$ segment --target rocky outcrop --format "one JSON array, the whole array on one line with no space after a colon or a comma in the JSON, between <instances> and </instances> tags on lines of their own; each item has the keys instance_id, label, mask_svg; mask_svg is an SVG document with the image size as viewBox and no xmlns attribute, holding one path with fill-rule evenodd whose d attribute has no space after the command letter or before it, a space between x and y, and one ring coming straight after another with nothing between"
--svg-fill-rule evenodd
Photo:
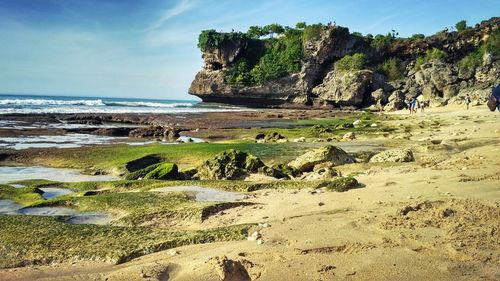
<instances>
[{"instance_id":1,"label":"rocky outcrop","mask_svg":"<svg viewBox=\"0 0 500 281\"><path fill-rule=\"evenodd\" d=\"M256 157L247 153L232 149L231 150L225 151L215 156L214 158L206 160L201 166L197 168L197 172L196 177L202 180L240 180L246 178L251 173L257 173L261 167L265 167L264 163Z\"/></svg>"},{"instance_id":2,"label":"rocky outcrop","mask_svg":"<svg viewBox=\"0 0 500 281\"><path fill-rule=\"evenodd\" d=\"M255 49L262 48L262 44L239 38L233 42L227 42L217 49L203 51L204 67L196 76L188 92L199 97L204 101L254 107L283 107L296 108L367 107L373 105L372 109L395 110L405 108L408 100L414 96L420 96L432 106L439 106L461 102L467 93L478 103L483 103L494 85L500 83L500 58L487 50L480 65L460 67L459 62L465 57L475 51L498 29L500 18L492 18L462 32L450 32L446 30L420 40L398 39L380 49L370 48L370 39L349 33L347 28L336 26L325 27L320 38L304 43L303 47L306 54L302 61L300 71L275 80L252 86L234 86L226 82L225 74L239 59L255 53ZM351 55L356 53L364 53L371 63L366 69L354 71L339 71L335 69L335 62L347 55ZM389 59L396 59L401 70L401 80L389 81L389 75L380 71L378 66ZM446 53L446 57L427 60L418 67L417 57L425 57L427 51L438 49Z\"/></svg>"},{"instance_id":3,"label":"rocky outcrop","mask_svg":"<svg viewBox=\"0 0 500 281\"><path fill-rule=\"evenodd\" d=\"M288 164L288 166L292 167L302 172L309 172L313 170L317 164L331 163L334 166L352 163L356 160L350 155L343 150L334 146L328 145L317 149L307 152Z\"/></svg>"},{"instance_id":4,"label":"rocky outcrop","mask_svg":"<svg viewBox=\"0 0 500 281\"><path fill-rule=\"evenodd\" d=\"M319 85L312 90L312 93L316 95L319 99L342 106L353 106L358 107L362 105L368 93L367 92L372 82L373 71L365 70L353 72L338 72L334 70L329 73L325 78L322 84Z\"/></svg>"}]
</instances>

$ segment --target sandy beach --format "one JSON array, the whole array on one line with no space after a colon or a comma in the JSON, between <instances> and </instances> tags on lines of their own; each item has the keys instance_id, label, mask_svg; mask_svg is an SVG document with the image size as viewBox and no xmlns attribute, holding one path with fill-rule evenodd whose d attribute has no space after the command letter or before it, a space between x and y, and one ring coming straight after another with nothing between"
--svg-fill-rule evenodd
<instances>
[{"instance_id":1,"label":"sandy beach","mask_svg":"<svg viewBox=\"0 0 500 281\"><path fill-rule=\"evenodd\" d=\"M338 166L342 174L355 173L360 184L357 188L342 193L325 191L321 189L263 190L248 193L248 201L253 205L231 208L214 214L199 224L178 223L188 229L200 229L239 224L254 224L249 233L250 239L243 241L223 242L186 246L151 254L117 265L88 262L6 269L0 271L1 280L420 280L424 279L443 280L498 280L500 276L500 208L500 160L497 156L500 148L500 116L479 106L468 111L458 108L440 108L412 115L402 111L389 115L396 117L390 121L396 126L412 125L412 131L404 137L396 133L382 139L388 147L412 148L416 162L383 164L361 163ZM260 239L258 243L250 237L255 231Z\"/></svg>"}]
</instances>

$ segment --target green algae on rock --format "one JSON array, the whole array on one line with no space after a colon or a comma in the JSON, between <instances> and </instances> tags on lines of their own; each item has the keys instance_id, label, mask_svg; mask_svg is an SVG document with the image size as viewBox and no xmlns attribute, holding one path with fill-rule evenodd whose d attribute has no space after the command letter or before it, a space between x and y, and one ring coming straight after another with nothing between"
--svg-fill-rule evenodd
<instances>
[{"instance_id":1,"label":"green algae on rock","mask_svg":"<svg viewBox=\"0 0 500 281\"><path fill-rule=\"evenodd\" d=\"M326 190L331 191L344 192L354 188L358 185L358 181L355 178L351 177L340 177L326 183Z\"/></svg>"},{"instance_id":2,"label":"green algae on rock","mask_svg":"<svg viewBox=\"0 0 500 281\"><path fill-rule=\"evenodd\" d=\"M248 174L257 172L259 168L266 166L259 158L242 151L231 149L217 155L213 158L205 161L198 169L197 177L202 180L221 180L225 179L234 180L245 178Z\"/></svg>"}]
</instances>

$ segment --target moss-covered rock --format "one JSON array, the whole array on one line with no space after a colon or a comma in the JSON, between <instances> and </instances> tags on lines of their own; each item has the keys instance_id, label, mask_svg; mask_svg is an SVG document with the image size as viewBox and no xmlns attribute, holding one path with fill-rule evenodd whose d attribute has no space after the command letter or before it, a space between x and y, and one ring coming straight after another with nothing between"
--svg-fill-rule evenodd
<instances>
[{"instance_id":1,"label":"moss-covered rock","mask_svg":"<svg viewBox=\"0 0 500 281\"><path fill-rule=\"evenodd\" d=\"M176 179L178 175L178 168L176 164L170 163L162 163L155 168L144 176L144 179L150 179L169 180Z\"/></svg>"},{"instance_id":2,"label":"moss-covered rock","mask_svg":"<svg viewBox=\"0 0 500 281\"><path fill-rule=\"evenodd\" d=\"M255 138L256 142L261 143L270 143L282 141L286 140L286 138L284 136L277 132L270 132L272 133L265 134L261 133L257 134Z\"/></svg>"},{"instance_id":3,"label":"moss-covered rock","mask_svg":"<svg viewBox=\"0 0 500 281\"><path fill-rule=\"evenodd\" d=\"M289 163L288 166L292 167L301 171L302 172L307 172L312 171L317 164L326 163L328 162L333 164L334 166L346 164L355 162L354 158L343 150L334 146L328 145L308 152L300 156L295 160Z\"/></svg>"},{"instance_id":4,"label":"moss-covered rock","mask_svg":"<svg viewBox=\"0 0 500 281\"><path fill-rule=\"evenodd\" d=\"M326 190L331 191L344 192L354 188L358 185L358 181L355 178L351 177L340 177L326 183L325 182L326 188Z\"/></svg>"},{"instance_id":5,"label":"moss-covered rock","mask_svg":"<svg viewBox=\"0 0 500 281\"><path fill-rule=\"evenodd\" d=\"M135 180L143 178L149 173L154 170L161 165L163 164L161 163L157 163L136 171L128 174L125 178L127 180Z\"/></svg>"},{"instance_id":6,"label":"moss-covered rock","mask_svg":"<svg viewBox=\"0 0 500 281\"><path fill-rule=\"evenodd\" d=\"M289 166L285 164L277 164L270 167L265 166L259 169L259 172L268 176L280 179L288 179L298 177L301 173L300 171L295 168Z\"/></svg>"},{"instance_id":7,"label":"moss-covered rock","mask_svg":"<svg viewBox=\"0 0 500 281\"><path fill-rule=\"evenodd\" d=\"M198 169L197 177L202 180L215 180L228 179L232 180L245 178L248 174L257 172L259 168L264 167L264 163L258 158L250 154L237 150L231 149L220 153L213 158L205 161Z\"/></svg>"}]
</instances>

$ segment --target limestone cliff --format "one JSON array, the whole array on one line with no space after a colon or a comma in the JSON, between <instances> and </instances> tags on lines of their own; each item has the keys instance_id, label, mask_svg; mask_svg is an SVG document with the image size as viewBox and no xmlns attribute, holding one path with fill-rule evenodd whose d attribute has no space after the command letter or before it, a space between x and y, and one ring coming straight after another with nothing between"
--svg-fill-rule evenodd
<instances>
[{"instance_id":1,"label":"limestone cliff","mask_svg":"<svg viewBox=\"0 0 500 281\"><path fill-rule=\"evenodd\" d=\"M416 40L395 37L383 46L374 48L373 39L357 34L351 34L347 28L336 26L325 26L317 39L304 42L300 71L288 74L273 80L251 85L237 85L227 82L227 71L236 65L238 61L255 53L265 44L258 40L241 38L224 43L221 47L203 50L204 66L194 79L188 93L200 97L203 101L254 107L299 107L306 108L329 107L362 107L374 105L383 106L388 110L402 108L409 97L421 95L433 105L437 106L461 101L465 94L473 95L479 103L484 100L493 85L500 83L500 63L499 50L477 51L487 42L494 47L498 47L498 38L500 18L493 18L461 32L449 32L445 30L434 35ZM336 63L343 58L355 54L363 54L369 62L363 65L362 69L341 70ZM389 59L396 62L394 68L402 73L396 77L381 68ZM478 64L477 54L482 54ZM475 61L467 63L475 55ZM438 55L433 55L435 49Z\"/></svg>"}]
</instances>

